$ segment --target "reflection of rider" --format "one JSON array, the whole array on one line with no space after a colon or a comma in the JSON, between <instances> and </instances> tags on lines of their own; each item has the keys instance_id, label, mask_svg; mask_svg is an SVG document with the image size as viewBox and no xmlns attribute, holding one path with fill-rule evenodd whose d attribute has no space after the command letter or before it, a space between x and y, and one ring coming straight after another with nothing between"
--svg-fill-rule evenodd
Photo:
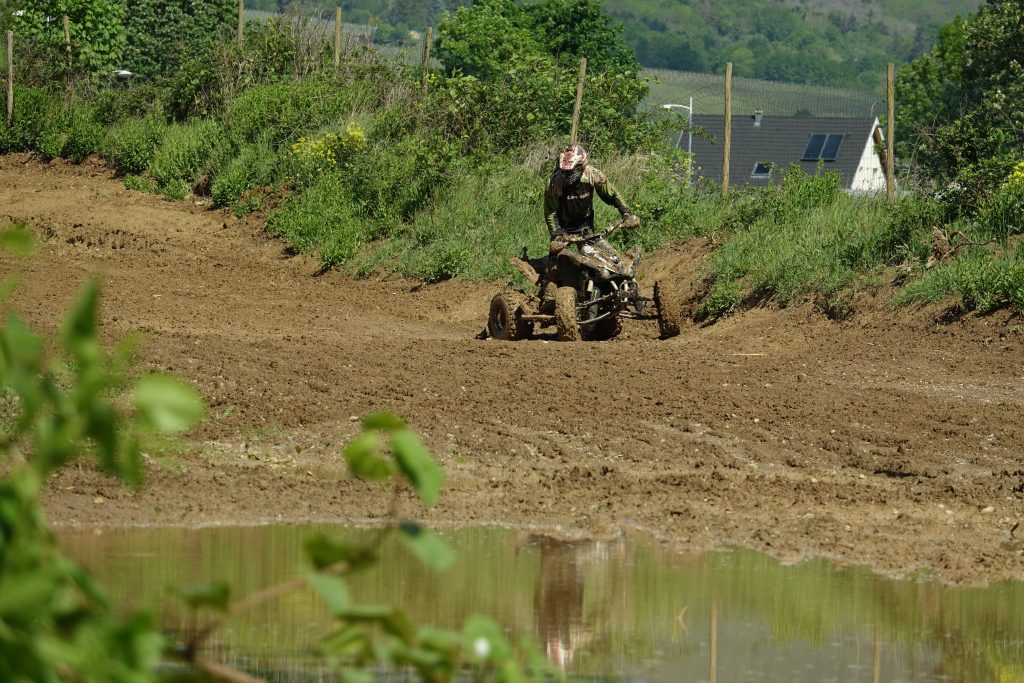
<instances>
[{"instance_id":1,"label":"reflection of rider","mask_svg":"<svg viewBox=\"0 0 1024 683\"><path fill-rule=\"evenodd\" d=\"M577 547L570 543L544 537L540 541L541 563L540 581L535 596L535 612L537 620L538 636L544 644L546 654L551 662L564 669L571 663L577 647L586 639L583 612L584 584Z\"/></svg>"},{"instance_id":2,"label":"reflection of rider","mask_svg":"<svg viewBox=\"0 0 1024 683\"><path fill-rule=\"evenodd\" d=\"M587 154L582 146L574 144L565 148L559 155L557 167L548 180L544 201L544 215L551 240L547 280L556 281L553 267L555 257L568 243L570 237L594 230L594 215L593 198L595 193L606 203L616 208L621 214L623 227L636 227L640 222L630 211L604 173L589 164Z\"/></svg>"}]
</instances>

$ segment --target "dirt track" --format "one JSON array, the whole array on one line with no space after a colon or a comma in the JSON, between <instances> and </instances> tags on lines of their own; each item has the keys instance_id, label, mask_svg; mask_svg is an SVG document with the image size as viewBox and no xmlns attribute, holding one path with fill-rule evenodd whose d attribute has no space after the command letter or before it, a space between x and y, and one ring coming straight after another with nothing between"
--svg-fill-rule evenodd
<instances>
[{"instance_id":1,"label":"dirt track","mask_svg":"<svg viewBox=\"0 0 1024 683\"><path fill-rule=\"evenodd\" d=\"M0 221L24 221L44 239L39 257L29 263L13 304L35 325L53 331L78 288L94 272L103 276L103 332L110 341L138 329L144 331L143 367L170 371L193 382L212 406L210 419L194 433L192 445L168 460L152 462L148 488L135 495L86 468L70 468L53 479L46 500L49 517L59 524L220 524L277 521L364 520L386 513L386 500L375 488L347 478L338 452L357 426L354 417L384 409L400 413L421 433L450 475L444 500L425 519L437 524L491 523L559 528L567 533L613 534L625 527L642 527L690 549L740 543L790 560L808 554L825 555L899 574L927 566L949 581L970 583L1024 576L1024 360L1024 328L1021 319L996 316L936 325L933 312L889 313L866 301L850 323L832 323L810 309L753 311L709 328L687 327L677 340L658 341L656 325L628 325L625 337L608 343L502 342L476 340L494 284L449 283L423 287L404 280L354 281L332 274L315 278L315 260L288 256L255 222L240 222L225 213L129 192L101 166L46 165L0 156ZM696 246L653 260L648 271L688 279L703 252ZM0 255L0 275L18 266Z\"/></svg>"}]
</instances>

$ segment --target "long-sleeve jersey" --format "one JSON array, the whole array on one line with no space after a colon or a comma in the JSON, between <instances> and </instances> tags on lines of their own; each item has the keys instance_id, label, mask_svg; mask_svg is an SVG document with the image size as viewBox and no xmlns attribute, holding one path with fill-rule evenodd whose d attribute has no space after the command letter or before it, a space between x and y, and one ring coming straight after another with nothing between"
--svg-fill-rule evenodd
<instances>
[{"instance_id":1,"label":"long-sleeve jersey","mask_svg":"<svg viewBox=\"0 0 1024 683\"><path fill-rule=\"evenodd\" d=\"M545 221L550 235L554 235L557 231L578 232L586 228L594 229L594 220L593 197L595 193L607 204L616 208L624 216L629 210L603 172L598 169L588 165L579 181L572 185L565 185L563 174L557 169L549 178L545 193L544 204Z\"/></svg>"}]
</instances>

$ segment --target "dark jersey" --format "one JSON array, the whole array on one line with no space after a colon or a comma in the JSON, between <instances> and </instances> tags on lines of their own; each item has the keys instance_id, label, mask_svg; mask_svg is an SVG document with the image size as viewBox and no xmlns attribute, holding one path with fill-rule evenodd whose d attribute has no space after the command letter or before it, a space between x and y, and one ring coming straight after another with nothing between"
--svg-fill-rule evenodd
<instances>
[{"instance_id":1,"label":"dark jersey","mask_svg":"<svg viewBox=\"0 0 1024 683\"><path fill-rule=\"evenodd\" d=\"M595 193L603 201L625 214L629 211L603 172L588 165L578 183L569 185L564 182L564 176L558 169L550 176L545 193L544 210L546 224L551 235L558 231L563 231L572 233L579 232L587 228L594 229L594 211L593 202Z\"/></svg>"}]
</instances>

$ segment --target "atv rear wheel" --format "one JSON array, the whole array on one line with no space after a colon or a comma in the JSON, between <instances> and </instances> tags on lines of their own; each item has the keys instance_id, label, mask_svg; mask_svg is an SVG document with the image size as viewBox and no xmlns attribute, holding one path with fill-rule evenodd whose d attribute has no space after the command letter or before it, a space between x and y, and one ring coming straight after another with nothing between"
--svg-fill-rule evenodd
<instances>
[{"instance_id":1,"label":"atv rear wheel","mask_svg":"<svg viewBox=\"0 0 1024 683\"><path fill-rule=\"evenodd\" d=\"M576 310L576 290L572 287L558 287L555 296L555 311L554 315L560 341L580 341L581 337Z\"/></svg>"},{"instance_id":2,"label":"atv rear wheel","mask_svg":"<svg viewBox=\"0 0 1024 683\"><path fill-rule=\"evenodd\" d=\"M682 301L678 291L674 284L665 280L658 280L654 286L654 299L657 311L660 332L663 339L679 336L681 329L682 307Z\"/></svg>"},{"instance_id":3,"label":"atv rear wheel","mask_svg":"<svg viewBox=\"0 0 1024 683\"><path fill-rule=\"evenodd\" d=\"M528 337L532 331L532 324L522 322L522 306L518 298L508 293L501 293L492 298L487 325L488 334L495 339L513 341Z\"/></svg>"}]
</instances>

